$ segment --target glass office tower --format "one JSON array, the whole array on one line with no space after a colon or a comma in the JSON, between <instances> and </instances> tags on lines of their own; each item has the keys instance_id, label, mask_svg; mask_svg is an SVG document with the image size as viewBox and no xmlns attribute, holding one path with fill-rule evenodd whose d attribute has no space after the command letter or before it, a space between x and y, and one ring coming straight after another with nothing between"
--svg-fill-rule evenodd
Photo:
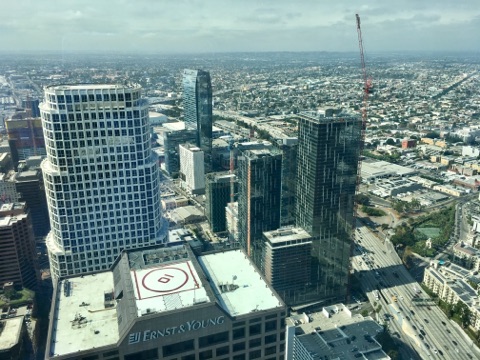
<instances>
[{"instance_id":1,"label":"glass office tower","mask_svg":"<svg viewBox=\"0 0 480 360\"><path fill-rule=\"evenodd\" d=\"M238 167L237 171L238 183L238 240L259 269L263 272L264 268L262 257L264 243L263 238L263 232L278 229L280 225L281 185L282 154L279 150L270 146L266 147L241 151L238 158Z\"/></svg>"},{"instance_id":2,"label":"glass office tower","mask_svg":"<svg viewBox=\"0 0 480 360\"><path fill-rule=\"evenodd\" d=\"M207 173L211 171L212 167L212 126L213 122L212 113L212 89L210 76L209 72L201 70L191 70L185 69L183 73L183 95L184 117L187 129L197 130L196 145L204 152L205 158L205 169Z\"/></svg>"},{"instance_id":3,"label":"glass office tower","mask_svg":"<svg viewBox=\"0 0 480 360\"><path fill-rule=\"evenodd\" d=\"M311 280L305 290L305 294L298 294L297 302L330 301L344 300L346 296L350 261L354 215L354 204L361 137L361 119L352 114L347 114L329 109L323 112L301 113L299 123L297 170L296 226L303 228L312 236L312 251Z\"/></svg>"},{"instance_id":4,"label":"glass office tower","mask_svg":"<svg viewBox=\"0 0 480 360\"><path fill-rule=\"evenodd\" d=\"M51 225L51 229L46 241L50 259L51 273L54 278L75 274L80 274L109 268L123 249L137 248L163 243L166 239L167 228L161 214L159 183L159 170L156 157L151 150L147 100L141 98L141 88L137 85L63 85L46 87L44 100L40 107L47 154L47 159L42 162L42 167Z\"/></svg>"}]
</instances>

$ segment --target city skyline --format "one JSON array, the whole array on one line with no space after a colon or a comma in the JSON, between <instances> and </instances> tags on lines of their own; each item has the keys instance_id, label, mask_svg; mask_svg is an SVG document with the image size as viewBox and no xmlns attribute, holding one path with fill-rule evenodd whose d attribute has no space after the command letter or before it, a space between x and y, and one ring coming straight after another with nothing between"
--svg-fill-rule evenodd
<instances>
[{"instance_id":1,"label":"city skyline","mask_svg":"<svg viewBox=\"0 0 480 360\"><path fill-rule=\"evenodd\" d=\"M122 1L115 7L100 3L72 1L64 4L41 3L26 0L21 2L11 2L3 5L5 16L0 27L1 52L21 51L92 52L178 53L246 51L356 51L355 13L359 13L362 19L367 49L373 51L427 50L432 51L479 51L476 35L480 30L480 11L474 2L458 4L450 1L421 1L404 0L387 5L377 0L365 1L353 4L345 0L326 4L304 0L296 2L233 3L227 4L216 0L206 3L194 0L189 0L157 4L143 1L132 3ZM35 14L26 26L23 16L26 9Z\"/></svg>"}]
</instances>

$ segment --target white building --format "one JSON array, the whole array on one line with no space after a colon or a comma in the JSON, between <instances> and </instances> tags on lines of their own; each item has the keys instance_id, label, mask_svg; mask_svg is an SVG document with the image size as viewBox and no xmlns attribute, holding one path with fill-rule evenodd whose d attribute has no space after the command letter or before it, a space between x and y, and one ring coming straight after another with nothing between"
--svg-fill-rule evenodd
<instances>
[{"instance_id":1,"label":"white building","mask_svg":"<svg viewBox=\"0 0 480 360\"><path fill-rule=\"evenodd\" d=\"M150 144L147 100L142 99L140 85L64 85L46 87L44 100L40 107L47 157L42 163L42 167L50 217L51 229L46 241L50 260L52 277L64 276L108 269L123 249L136 248L163 243L166 238L166 225L161 213L159 185L159 170Z\"/></svg>"},{"instance_id":2,"label":"white building","mask_svg":"<svg viewBox=\"0 0 480 360\"><path fill-rule=\"evenodd\" d=\"M205 171L204 152L199 148L190 144L184 144L179 146L180 158L180 176L187 190L193 194L203 194L205 191Z\"/></svg>"}]
</instances>

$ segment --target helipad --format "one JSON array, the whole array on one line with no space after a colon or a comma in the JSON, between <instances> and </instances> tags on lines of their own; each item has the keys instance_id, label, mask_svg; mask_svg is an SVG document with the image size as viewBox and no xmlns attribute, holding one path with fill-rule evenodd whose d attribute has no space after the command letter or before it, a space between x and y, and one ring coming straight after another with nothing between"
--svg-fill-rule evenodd
<instances>
[{"instance_id":1,"label":"helipad","mask_svg":"<svg viewBox=\"0 0 480 360\"><path fill-rule=\"evenodd\" d=\"M150 267L143 269L131 269L131 276L135 291L135 297L139 313L165 311L190 306L196 303L209 301L207 294L191 261L189 260L181 260L177 262L170 262L166 264Z\"/></svg>"}]
</instances>

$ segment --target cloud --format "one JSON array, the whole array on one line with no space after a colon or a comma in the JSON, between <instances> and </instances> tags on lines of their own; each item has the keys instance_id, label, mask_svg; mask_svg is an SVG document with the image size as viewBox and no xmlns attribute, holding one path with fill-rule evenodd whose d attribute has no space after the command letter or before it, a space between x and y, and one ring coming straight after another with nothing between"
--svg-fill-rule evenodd
<instances>
[{"instance_id":1,"label":"cloud","mask_svg":"<svg viewBox=\"0 0 480 360\"><path fill-rule=\"evenodd\" d=\"M119 0L114 3L94 0L47 1L24 0L6 2L2 8L4 16L0 30L0 41L3 51L40 50L60 50L68 46L70 50L101 50L184 52L213 51L309 50L356 51L356 34L355 13L360 13L365 42L372 51L399 49L406 50L422 49L426 46L433 50L478 50L476 34L480 33L480 10L474 1L456 2L449 0L398 0L387 4L382 0L370 0L358 2L343 0L324 2L316 0L177 0L173 1L129 0ZM24 15L28 12L36 14L27 20Z\"/></svg>"}]
</instances>

